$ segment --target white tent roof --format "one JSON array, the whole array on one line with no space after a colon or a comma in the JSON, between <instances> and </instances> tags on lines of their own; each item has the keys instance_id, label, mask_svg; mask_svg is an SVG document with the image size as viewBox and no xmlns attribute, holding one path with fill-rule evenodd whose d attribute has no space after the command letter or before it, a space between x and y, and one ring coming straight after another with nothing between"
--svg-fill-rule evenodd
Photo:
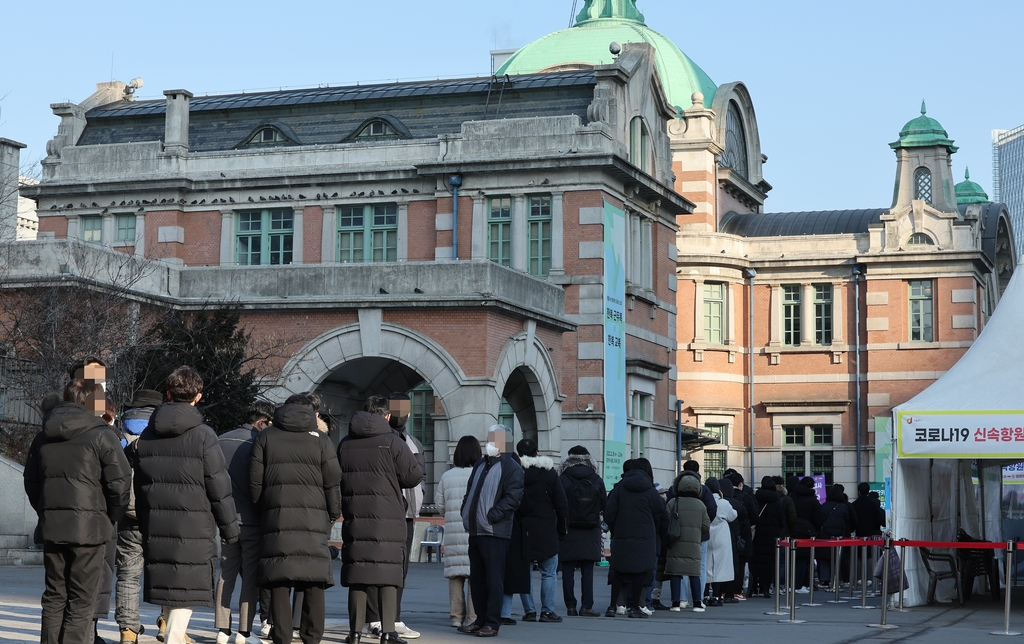
<instances>
[{"instance_id":1,"label":"white tent roof","mask_svg":"<svg viewBox=\"0 0 1024 644\"><path fill-rule=\"evenodd\" d=\"M1024 410L1024 334L1021 329L1024 318L1024 278L1021 270L1016 269L994 313L978 338L965 354L949 370L930 386L909 401L895 408L894 412L905 410L923 411L932 410Z\"/></svg>"}]
</instances>

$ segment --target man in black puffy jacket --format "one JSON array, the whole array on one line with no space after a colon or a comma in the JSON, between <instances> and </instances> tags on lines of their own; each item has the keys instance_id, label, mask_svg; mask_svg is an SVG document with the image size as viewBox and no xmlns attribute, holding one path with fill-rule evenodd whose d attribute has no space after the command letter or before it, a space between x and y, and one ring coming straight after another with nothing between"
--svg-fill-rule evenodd
<instances>
[{"instance_id":1,"label":"man in black puffy jacket","mask_svg":"<svg viewBox=\"0 0 1024 644\"><path fill-rule=\"evenodd\" d=\"M93 640L94 601L101 581L105 547L115 536L114 526L128 507L131 473L117 436L103 420L86 409L85 404L101 385L87 385L81 378L68 383L63 394L64 402L51 408L44 418L43 429L31 443L24 473L25 491L39 518L39 532L44 544L44 565L46 584L42 597L41 640L42 644L84 644Z\"/></svg>"},{"instance_id":2,"label":"man in black puffy jacket","mask_svg":"<svg viewBox=\"0 0 1024 644\"><path fill-rule=\"evenodd\" d=\"M235 543L239 535L239 526L231 494L231 483L215 431L204 423L202 415L194 406L202 399L203 379L193 368L182 365L166 378L168 401L154 411L149 425L136 442L134 455L136 504L145 555L144 601L164 607L167 616L160 624L166 644L183 644L193 605L214 606L214 571L216 567L216 539L218 527L223 544Z\"/></svg>"},{"instance_id":3,"label":"man in black puffy jacket","mask_svg":"<svg viewBox=\"0 0 1024 644\"><path fill-rule=\"evenodd\" d=\"M325 589L333 585L333 574L328 542L331 527L342 512L339 487L341 472L329 437L318 430L316 414L307 396L292 397L275 412L272 426L262 431L253 441L250 471L251 500L260 510L262 535L258 578L260 585L271 589L271 608L274 624L270 635L274 644L290 644L292 640L292 615L289 593L293 587L302 594L302 613L299 631L304 644L318 644L323 636L325 617Z\"/></svg>"}]
</instances>

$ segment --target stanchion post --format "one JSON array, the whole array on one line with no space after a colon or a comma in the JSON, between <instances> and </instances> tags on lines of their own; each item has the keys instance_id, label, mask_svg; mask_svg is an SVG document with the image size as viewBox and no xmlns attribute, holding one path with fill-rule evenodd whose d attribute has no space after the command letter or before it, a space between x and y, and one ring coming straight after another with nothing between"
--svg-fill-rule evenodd
<instances>
[{"instance_id":1,"label":"stanchion post","mask_svg":"<svg viewBox=\"0 0 1024 644\"><path fill-rule=\"evenodd\" d=\"M764 613L767 615L786 615L780 609L780 557L779 550L781 546L780 543L781 540L777 540L776 543L774 559L774 567L775 583L774 587L775 599L775 607L774 611Z\"/></svg>"},{"instance_id":2,"label":"stanchion post","mask_svg":"<svg viewBox=\"0 0 1024 644\"><path fill-rule=\"evenodd\" d=\"M790 537L787 557L788 565L787 574L789 579L788 590L789 619L779 620L780 623L797 624L807 623L805 620L797 620L795 613L796 608L795 595L795 590L796 586L795 582L796 556L796 541Z\"/></svg>"},{"instance_id":3,"label":"stanchion post","mask_svg":"<svg viewBox=\"0 0 1024 644\"><path fill-rule=\"evenodd\" d=\"M790 577L790 549L787 541L787 546L783 546L782 563L782 569L785 580L782 584L784 589L783 596L786 602L785 606L781 607L784 612L789 610L790 600L789 586L793 583Z\"/></svg>"},{"instance_id":4,"label":"stanchion post","mask_svg":"<svg viewBox=\"0 0 1024 644\"><path fill-rule=\"evenodd\" d=\"M891 545L891 537L886 537L883 547L882 593L881 618L880 623L867 625L869 627L883 629L897 629L898 625L891 625L887 624L888 588L888 568Z\"/></svg>"},{"instance_id":5,"label":"stanchion post","mask_svg":"<svg viewBox=\"0 0 1024 644\"><path fill-rule=\"evenodd\" d=\"M841 559L841 546L834 546L832 549L832 561L831 572L834 595L834 599L827 602L837 604L844 603L848 601L840 599L840 587L839 580L840 576L839 571Z\"/></svg>"},{"instance_id":6,"label":"stanchion post","mask_svg":"<svg viewBox=\"0 0 1024 644\"><path fill-rule=\"evenodd\" d=\"M809 591L808 602L803 604L803 606L810 607L818 607L823 604L814 603L814 594L816 579L814 572L815 553L814 538L811 538L812 544L809 550Z\"/></svg>"},{"instance_id":7,"label":"stanchion post","mask_svg":"<svg viewBox=\"0 0 1024 644\"><path fill-rule=\"evenodd\" d=\"M1011 605L1011 591L1012 587L1010 582L1013 568L1013 562L1015 546L1015 541L1008 541L1005 559L1004 596L1004 628L1002 632L997 631L989 634L1000 636L1018 636L1022 634L1018 632L1011 632L1009 629L1009 624Z\"/></svg>"},{"instance_id":8,"label":"stanchion post","mask_svg":"<svg viewBox=\"0 0 1024 644\"><path fill-rule=\"evenodd\" d=\"M861 584L861 597L862 603L858 606L851 606L855 609L873 609L877 606L869 606L866 604L867 592L868 549L868 545L858 546L861 552L860 554ZM852 584L852 577L851 579L851 586Z\"/></svg>"},{"instance_id":9,"label":"stanchion post","mask_svg":"<svg viewBox=\"0 0 1024 644\"><path fill-rule=\"evenodd\" d=\"M906 546L900 546L900 569L899 594L899 601L897 611L900 612L909 612L908 609L904 608L904 594L905 578Z\"/></svg>"},{"instance_id":10,"label":"stanchion post","mask_svg":"<svg viewBox=\"0 0 1024 644\"><path fill-rule=\"evenodd\" d=\"M859 551L857 546L850 546L849 580L849 594L848 599L853 600L855 596L856 567Z\"/></svg>"}]
</instances>

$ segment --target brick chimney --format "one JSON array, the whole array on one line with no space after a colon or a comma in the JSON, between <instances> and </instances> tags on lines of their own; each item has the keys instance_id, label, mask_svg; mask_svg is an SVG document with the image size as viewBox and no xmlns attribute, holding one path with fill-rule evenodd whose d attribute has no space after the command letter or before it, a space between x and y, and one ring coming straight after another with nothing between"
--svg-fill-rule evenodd
<instances>
[{"instance_id":1,"label":"brick chimney","mask_svg":"<svg viewBox=\"0 0 1024 644\"><path fill-rule=\"evenodd\" d=\"M194 94L185 89L164 90L166 98L166 110L164 144L165 152L179 155L188 153L189 141L189 103Z\"/></svg>"}]
</instances>

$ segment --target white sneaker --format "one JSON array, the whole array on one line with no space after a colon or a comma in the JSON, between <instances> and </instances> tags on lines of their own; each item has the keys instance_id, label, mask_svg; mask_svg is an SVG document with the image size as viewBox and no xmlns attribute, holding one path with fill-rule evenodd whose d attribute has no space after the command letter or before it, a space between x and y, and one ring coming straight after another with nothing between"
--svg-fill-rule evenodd
<instances>
[{"instance_id":1,"label":"white sneaker","mask_svg":"<svg viewBox=\"0 0 1024 644\"><path fill-rule=\"evenodd\" d=\"M625 606L617 606L616 609L616 615L623 615L627 614L627 610Z\"/></svg>"},{"instance_id":2,"label":"white sneaker","mask_svg":"<svg viewBox=\"0 0 1024 644\"><path fill-rule=\"evenodd\" d=\"M673 606L669 608L670 612L679 612L681 611L681 607L679 606Z\"/></svg>"},{"instance_id":3,"label":"white sneaker","mask_svg":"<svg viewBox=\"0 0 1024 644\"><path fill-rule=\"evenodd\" d=\"M654 611L650 609L645 606L641 606L640 608L641 612L648 616L652 616L654 613Z\"/></svg>"},{"instance_id":4,"label":"white sneaker","mask_svg":"<svg viewBox=\"0 0 1024 644\"><path fill-rule=\"evenodd\" d=\"M795 593L798 594L809 594L810 590L806 587L802 587L802 588L796 590Z\"/></svg>"},{"instance_id":5,"label":"white sneaker","mask_svg":"<svg viewBox=\"0 0 1024 644\"><path fill-rule=\"evenodd\" d=\"M262 621L260 627L259 631L261 636L265 637L269 637L271 632L271 624L267 621Z\"/></svg>"},{"instance_id":6,"label":"white sneaker","mask_svg":"<svg viewBox=\"0 0 1024 644\"><path fill-rule=\"evenodd\" d=\"M369 635L375 637L379 637L383 634L382 631L381 622L378 621L369 623L367 627Z\"/></svg>"},{"instance_id":7,"label":"white sneaker","mask_svg":"<svg viewBox=\"0 0 1024 644\"><path fill-rule=\"evenodd\" d=\"M705 612L705 608L702 606L697 606L692 609L694 613L701 613Z\"/></svg>"},{"instance_id":8,"label":"white sneaker","mask_svg":"<svg viewBox=\"0 0 1024 644\"><path fill-rule=\"evenodd\" d=\"M216 639L216 644L228 644L229 639L231 636L222 632L223 631L218 631Z\"/></svg>"},{"instance_id":9,"label":"white sneaker","mask_svg":"<svg viewBox=\"0 0 1024 644\"><path fill-rule=\"evenodd\" d=\"M258 637L254 634L250 634L250 636L246 637L242 636L240 633L236 633L235 638L235 644L263 644L263 640Z\"/></svg>"},{"instance_id":10,"label":"white sneaker","mask_svg":"<svg viewBox=\"0 0 1024 644\"><path fill-rule=\"evenodd\" d=\"M415 639L420 637L421 633L409 628L402 622L396 622L395 626L397 634L404 639Z\"/></svg>"},{"instance_id":11,"label":"white sneaker","mask_svg":"<svg viewBox=\"0 0 1024 644\"><path fill-rule=\"evenodd\" d=\"M682 601L680 602L680 606L683 610L684 609L690 608L690 603L687 601Z\"/></svg>"}]
</instances>

